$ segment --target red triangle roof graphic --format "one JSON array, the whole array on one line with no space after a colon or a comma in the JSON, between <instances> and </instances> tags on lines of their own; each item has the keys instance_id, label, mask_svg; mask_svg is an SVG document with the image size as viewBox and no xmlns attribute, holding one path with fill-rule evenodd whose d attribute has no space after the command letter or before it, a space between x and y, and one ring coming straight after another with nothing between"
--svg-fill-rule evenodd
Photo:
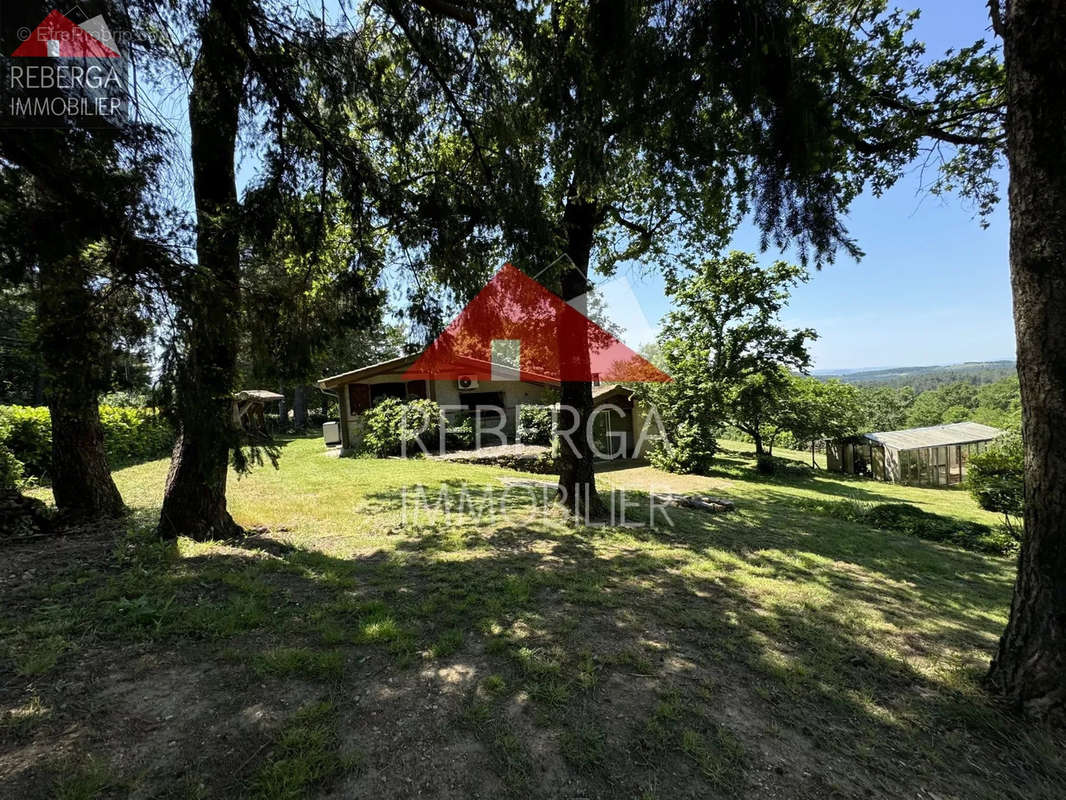
<instances>
[{"instance_id":1,"label":"red triangle roof graphic","mask_svg":"<svg viewBox=\"0 0 1066 800\"><path fill-rule=\"evenodd\" d=\"M505 264L446 329L404 373L406 379L442 380L468 376L487 381L501 374L500 363L493 364L493 341L518 342L518 370L510 379L537 381L669 382L671 378L583 314L510 264Z\"/></svg>"},{"instance_id":2,"label":"red triangle roof graphic","mask_svg":"<svg viewBox=\"0 0 1066 800\"><path fill-rule=\"evenodd\" d=\"M57 41L59 45L59 58L120 58L119 54L104 44L57 11L52 10L29 36L13 53L13 57L49 57L48 41Z\"/></svg>"}]
</instances>

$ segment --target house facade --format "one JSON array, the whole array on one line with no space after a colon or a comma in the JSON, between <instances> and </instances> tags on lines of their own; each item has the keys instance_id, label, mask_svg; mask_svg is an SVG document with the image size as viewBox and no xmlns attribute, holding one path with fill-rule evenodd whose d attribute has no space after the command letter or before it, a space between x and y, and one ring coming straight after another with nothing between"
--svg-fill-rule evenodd
<instances>
[{"instance_id":1,"label":"house facade","mask_svg":"<svg viewBox=\"0 0 1066 800\"><path fill-rule=\"evenodd\" d=\"M439 403L449 421L473 414L489 429L501 428L499 409L503 410L502 430L509 443L515 441L519 408L523 406L551 406L557 403L559 382L549 377L522 372L505 365L477 363L471 360L469 373L441 379L410 378L410 370L420 356L412 355L374 364L320 380L318 388L337 397L340 417L341 451L358 451L364 432L362 415L382 399L391 397L406 401L427 398ZM636 459L643 454L637 443L645 422L645 413L629 388L616 384L593 384L594 407L601 409L593 421L593 435L601 451ZM491 447L499 442L495 434L485 433L483 444ZM565 427L565 418L559 422Z\"/></svg>"}]
</instances>

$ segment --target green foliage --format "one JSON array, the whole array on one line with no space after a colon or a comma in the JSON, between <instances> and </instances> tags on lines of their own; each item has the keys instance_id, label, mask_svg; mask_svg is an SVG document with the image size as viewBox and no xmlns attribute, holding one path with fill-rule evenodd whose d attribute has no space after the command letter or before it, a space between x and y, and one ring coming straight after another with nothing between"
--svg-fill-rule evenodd
<instances>
[{"instance_id":1,"label":"green foliage","mask_svg":"<svg viewBox=\"0 0 1066 800\"><path fill-rule=\"evenodd\" d=\"M6 443L8 439L11 425L10 420L4 415L0 413L0 489L20 488L24 473L24 465L11 451Z\"/></svg>"},{"instance_id":2,"label":"green foliage","mask_svg":"<svg viewBox=\"0 0 1066 800\"><path fill-rule=\"evenodd\" d=\"M1016 374L979 386L967 381L943 383L933 388L917 392L910 387L892 388L881 386L874 388L859 387L859 394L862 407L860 428L865 431L882 431L931 426L963 421L977 422L1006 430L1019 430L1021 422L1021 402L1019 385Z\"/></svg>"},{"instance_id":3,"label":"green foliage","mask_svg":"<svg viewBox=\"0 0 1066 800\"><path fill-rule=\"evenodd\" d=\"M112 466L162 457L170 453L174 440L173 430L163 416L150 409L144 408L101 406L100 417L104 432L105 448Z\"/></svg>"},{"instance_id":4,"label":"green foliage","mask_svg":"<svg viewBox=\"0 0 1066 800\"><path fill-rule=\"evenodd\" d=\"M553 409L546 405L525 405L521 407L518 419L518 440L525 444L551 446L554 432Z\"/></svg>"},{"instance_id":5,"label":"green foliage","mask_svg":"<svg viewBox=\"0 0 1066 800\"><path fill-rule=\"evenodd\" d=\"M666 368L673 382L638 389L643 401L656 407L673 439L674 447L657 446L649 456L655 465L671 471L705 472L715 452L715 430L728 419L753 437L762 435L765 425L782 409L789 385L789 369L806 369L810 361L806 343L816 335L809 329L788 330L780 324L779 313L787 301L791 287L806 279L806 270L781 261L762 269L753 255L734 251L725 257L705 260L697 273L669 287L676 307L665 319L659 345Z\"/></svg>"},{"instance_id":6,"label":"green foliage","mask_svg":"<svg viewBox=\"0 0 1066 800\"><path fill-rule=\"evenodd\" d=\"M105 447L111 467L163 457L169 453L174 441L173 430L163 416L147 408L100 406L100 418L103 429ZM13 459L23 464L25 473L31 476L44 476L48 474L51 458L51 420L47 407L1 406L0 411L0 466L4 463L3 451L7 451Z\"/></svg>"},{"instance_id":7,"label":"green foliage","mask_svg":"<svg viewBox=\"0 0 1066 800\"><path fill-rule=\"evenodd\" d=\"M788 458L779 457L767 453L756 457L756 470L759 474L769 476L809 476L813 468L807 463Z\"/></svg>"},{"instance_id":8,"label":"green foliage","mask_svg":"<svg viewBox=\"0 0 1066 800\"><path fill-rule=\"evenodd\" d=\"M22 486L24 474L24 466L4 444L0 444L0 489L18 488Z\"/></svg>"},{"instance_id":9,"label":"green foliage","mask_svg":"<svg viewBox=\"0 0 1066 800\"><path fill-rule=\"evenodd\" d=\"M761 450L768 439L771 452L774 442L781 431L790 393L790 377L786 370L778 368L747 376L726 390L725 397L727 412L734 426L749 436L756 442L757 450Z\"/></svg>"},{"instance_id":10,"label":"green foliage","mask_svg":"<svg viewBox=\"0 0 1066 800\"><path fill-rule=\"evenodd\" d=\"M656 442L649 450L648 457L651 464L658 469L679 474L705 474L711 467L717 447L714 432L701 424L698 420L682 420L669 428L671 435L670 443Z\"/></svg>"},{"instance_id":11,"label":"green foliage","mask_svg":"<svg viewBox=\"0 0 1066 800\"><path fill-rule=\"evenodd\" d=\"M474 448L475 436L474 417L473 413L461 413L452 419L448 420L446 427L446 450L469 450Z\"/></svg>"},{"instance_id":12,"label":"green foliage","mask_svg":"<svg viewBox=\"0 0 1066 800\"><path fill-rule=\"evenodd\" d=\"M775 474L777 467L774 457L768 454L759 454L756 459L756 471L760 474L769 476Z\"/></svg>"},{"instance_id":13,"label":"green foliage","mask_svg":"<svg viewBox=\"0 0 1066 800\"><path fill-rule=\"evenodd\" d=\"M1024 513L1024 448L1021 435L1015 432L1001 437L987 450L971 458L967 470L966 484L971 494L983 509L1004 514L1009 523L1010 517L1022 517Z\"/></svg>"},{"instance_id":14,"label":"green foliage","mask_svg":"<svg viewBox=\"0 0 1066 800\"><path fill-rule=\"evenodd\" d=\"M778 422L781 428L791 439L791 444L803 445L817 439L842 437L858 433L863 424L863 410L860 393L856 388L834 380L824 381L815 378L790 376L788 390Z\"/></svg>"},{"instance_id":15,"label":"green foliage","mask_svg":"<svg viewBox=\"0 0 1066 800\"><path fill-rule=\"evenodd\" d=\"M898 531L929 540L952 543L964 548L981 552L1006 553L1013 549L1014 543L1000 532L986 525L976 522L961 521L930 513L909 504L895 503L875 505L865 515L862 521L878 528Z\"/></svg>"},{"instance_id":16,"label":"green foliage","mask_svg":"<svg viewBox=\"0 0 1066 800\"><path fill-rule=\"evenodd\" d=\"M931 366L892 368L880 370L867 370L822 376L867 389L895 389L910 388L915 394L939 388L947 384L963 382L978 387L1018 376L1014 361L997 361L993 362L978 362L949 366Z\"/></svg>"},{"instance_id":17,"label":"green foliage","mask_svg":"<svg viewBox=\"0 0 1066 800\"><path fill-rule=\"evenodd\" d=\"M384 398L363 414L365 429L363 444L364 451L380 458L398 455L406 448L408 456L418 452L415 440L421 437L431 447L436 446L438 426L441 416L440 407L434 400L420 399L404 402L396 398Z\"/></svg>"},{"instance_id":18,"label":"green foliage","mask_svg":"<svg viewBox=\"0 0 1066 800\"><path fill-rule=\"evenodd\" d=\"M916 396L914 390L909 387L896 389L889 388L861 389L861 395L863 424L859 427L866 432L899 430L906 427L907 413Z\"/></svg>"},{"instance_id":19,"label":"green foliage","mask_svg":"<svg viewBox=\"0 0 1066 800\"><path fill-rule=\"evenodd\" d=\"M1010 532L977 522L959 519L928 512L907 503L893 503L873 504L850 500L807 500L797 498L796 504L798 508L852 522L871 526L879 529L896 531L927 540L951 544L972 551L1001 555L1011 553L1017 549L1017 540Z\"/></svg>"},{"instance_id":20,"label":"green foliage","mask_svg":"<svg viewBox=\"0 0 1066 800\"><path fill-rule=\"evenodd\" d=\"M1 443L24 465L26 473L35 476L47 474L51 461L51 420L47 407L19 406L2 406L0 410L0 418L4 422L0 426L0 433L4 434L4 439Z\"/></svg>"}]
</instances>

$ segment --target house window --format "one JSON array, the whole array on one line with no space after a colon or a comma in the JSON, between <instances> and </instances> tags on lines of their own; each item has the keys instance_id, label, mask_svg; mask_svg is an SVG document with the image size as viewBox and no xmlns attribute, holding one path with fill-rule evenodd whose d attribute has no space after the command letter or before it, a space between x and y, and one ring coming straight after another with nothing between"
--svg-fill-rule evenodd
<instances>
[{"instance_id":1,"label":"house window","mask_svg":"<svg viewBox=\"0 0 1066 800\"><path fill-rule=\"evenodd\" d=\"M383 399L389 397L396 398L402 401L407 400L407 387L405 383L401 382L390 382L386 383L370 384L371 405L375 405Z\"/></svg>"}]
</instances>

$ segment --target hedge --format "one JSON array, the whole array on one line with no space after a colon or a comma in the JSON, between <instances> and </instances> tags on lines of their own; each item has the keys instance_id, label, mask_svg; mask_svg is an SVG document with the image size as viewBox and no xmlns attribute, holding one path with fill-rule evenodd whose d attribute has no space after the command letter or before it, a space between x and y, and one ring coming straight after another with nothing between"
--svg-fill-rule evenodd
<instances>
[{"instance_id":1,"label":"hedge","mask_svg":"<svg viewBox=\"0 0 1066 800\"><path fill-rule=\"evenodd\" d=\"M882 530L894 531L931 541L952 544L967 550L998 555L1009 555L1017 550L1019 544L1008 529L998 528L973 521L961 520L932 513L906 503L892 503L876 504L848 499L797 498L790 502L799 510L866 525Z\"/></svg>"},{"instance_id":2,"label":"hedge","mask_svg":"<svg viewBox=\"0 0 1066 800\"><path fill-rule=\"evenodd\" d=\"M112 467L163 457L170 453L174 440L174 431L162 416L150 409L127 407L100 406L100 416L104 434L105 449ZM0 453L5 451L21 464L21 470L26 476L41 477L48 475L51 458L51 421L47 407L11 406L0 406Z\"/></svg>"}]
</instances>

